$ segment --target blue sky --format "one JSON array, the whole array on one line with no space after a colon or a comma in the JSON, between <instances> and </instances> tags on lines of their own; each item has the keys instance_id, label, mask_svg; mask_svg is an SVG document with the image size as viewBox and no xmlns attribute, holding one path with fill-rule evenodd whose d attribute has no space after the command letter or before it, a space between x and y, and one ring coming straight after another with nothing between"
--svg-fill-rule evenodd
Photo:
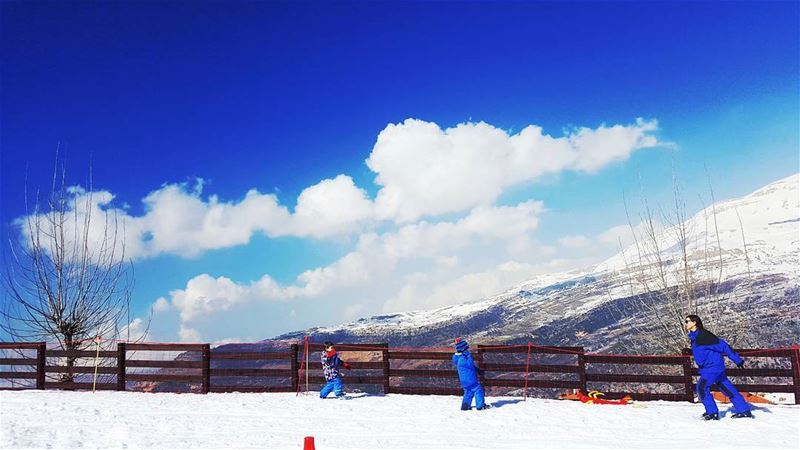
<instances>
[{"instance_id":1,"label":"blue sky","mask_svg":"<svg viewBox=\"0 0 800 450\"><path fill-rule=\"evenodd\" d=\"M625 223L623 194L636 199L643 188L652 203L669 202L673 166L681 181L691 213L700 208L699 194L707 197L707 169L718 199L740 196L799 170L800 9L797 2L202 2L12 3L2 3L2 96L0 100L0 205L4 239L17 233L10 222L24 215L24 186L46 188L59 141L71 184L86 186L88 167L93 167L93 190L111 193L115 199L102 208L119 208L141 239L130 245L136 269L134 316L146 318L154 306L152 340L254 340L309 326L335 324L365 315L450 304L477 298L544 271L569 269L597 262L615 252L605 233ZM532 135L551 136L550 145Z\"/></svg>"}]
</instances>

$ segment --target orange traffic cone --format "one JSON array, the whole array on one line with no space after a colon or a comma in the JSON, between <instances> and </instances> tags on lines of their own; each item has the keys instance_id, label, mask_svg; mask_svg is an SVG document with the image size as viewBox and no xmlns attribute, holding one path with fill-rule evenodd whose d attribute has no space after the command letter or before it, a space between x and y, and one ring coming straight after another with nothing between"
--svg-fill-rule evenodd
<instances>
[{"instance_id":1,"label":"orange traffic cone","mask_svg":"<svg viewBox=\"0 0 800 450\"><path fill-rule=\"evenodd\" d=\"M304 443L303 450L315 450L314 436L308 436L304 438Z\"/></svg>"}]
</instances>

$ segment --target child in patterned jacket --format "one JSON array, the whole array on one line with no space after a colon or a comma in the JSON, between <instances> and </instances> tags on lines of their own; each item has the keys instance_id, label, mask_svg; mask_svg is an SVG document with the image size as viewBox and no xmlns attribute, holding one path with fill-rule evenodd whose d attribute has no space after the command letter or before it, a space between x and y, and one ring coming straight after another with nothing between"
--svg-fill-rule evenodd
<instances>
[{"instance_id":1,"label":"child in patterned jacket","mask_svg":"<svg viewBox=\"0 0 800 450\"><path fill-rule=\"evenodd\" d=\"M332 390L338 399L345 399L344 387L340 370L340 366L349 370L352 366L340 359L336 351L332 342L326 341L324 344L324 349L321 355L321 360L323 369L323 373L326 380L326 384L320 392L320 398L326 398Z\"/></svg>"}]
</instances>

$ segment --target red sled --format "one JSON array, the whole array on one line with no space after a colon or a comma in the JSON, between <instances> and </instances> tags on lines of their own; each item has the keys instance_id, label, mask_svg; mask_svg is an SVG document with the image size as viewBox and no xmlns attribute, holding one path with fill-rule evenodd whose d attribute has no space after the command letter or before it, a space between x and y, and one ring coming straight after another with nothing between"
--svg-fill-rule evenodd
<instances>
[{"instance_id":1,"label":"red sled","mask_svg":"<svg viewBox=\"0 0 800 450\"><path fill-rule=\"evenodd\" d=\"M588 395L582 392L578 391L577 394L578 399L583 403L592 404L615 405L626 405L630 404L631 398L630 396L626 396L621 399L617 400L610 400L599 398L600 396L605 395L601 392L595 391L590 391Z\"/></svg>"}]
</instances>

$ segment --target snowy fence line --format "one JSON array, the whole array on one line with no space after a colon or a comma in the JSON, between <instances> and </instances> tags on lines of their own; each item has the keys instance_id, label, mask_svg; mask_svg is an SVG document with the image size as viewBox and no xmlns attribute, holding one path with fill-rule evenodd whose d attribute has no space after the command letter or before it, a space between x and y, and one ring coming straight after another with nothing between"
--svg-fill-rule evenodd
<instances>
[{"instance_id":1,"label":"snowy fence line","mask_svg":"<svg viewBox=\"0 0 800 450\"><path fill-rule=\"evenodd\" d=\"M32 343L0 343L0 349L16 352L16 358L0 357L0 366L8 366L14 370L0 372L0 380L13 380L11 386L0 385L0 390L14 389L131 390L186 391L202 393L217 392L296 392L323 384L321 365L315 353L309 357L308 353L322 350L322 343L309 343L306 348L291 343L285 351L262 351L263 344L244 344L255 347L256 351L212 351L209 344L117 343L117 350L76 351L47 350L45 342ZM475 359L484 372L481 379L485 387L491 389L514 389L525 394L531 389L604 390L607 398L631 397L636 400L694 401L694 379L698 374L691 361L691 350L685 349L682 355L609 355L586 353L582 347L546 347L529 345L479 345L474 349ZM461 395L457 375L451 365L451 350L418 348L393 348L382 344L341 344L337 346L353 369L345 378L347 385L368 385L383 393L450 395ZM727 371L741 391L793 393L796 404L800 404L800 349L795 345L792 349L738 349L739 353L748 358L770 358L769 364L778 359L780 366L734 369ZM136 359L129 357L129 352L184 352L176 359ZM781 384L736 382L746 378L778 378L792 380ZM57 364L60 358L77 357L80 364L69 368ZM658 392L657 386L669 386L678 392ZM59 375L68 373L76 376L70 381L59 380ZM624 373L626 368L644 369L647 373ZM257 368L243 367L248 364L258 364ZM28 371L18 371L18 367L28 367ZM19 386L17 380L26 380Z\"/></svg>"}]
</instances>

